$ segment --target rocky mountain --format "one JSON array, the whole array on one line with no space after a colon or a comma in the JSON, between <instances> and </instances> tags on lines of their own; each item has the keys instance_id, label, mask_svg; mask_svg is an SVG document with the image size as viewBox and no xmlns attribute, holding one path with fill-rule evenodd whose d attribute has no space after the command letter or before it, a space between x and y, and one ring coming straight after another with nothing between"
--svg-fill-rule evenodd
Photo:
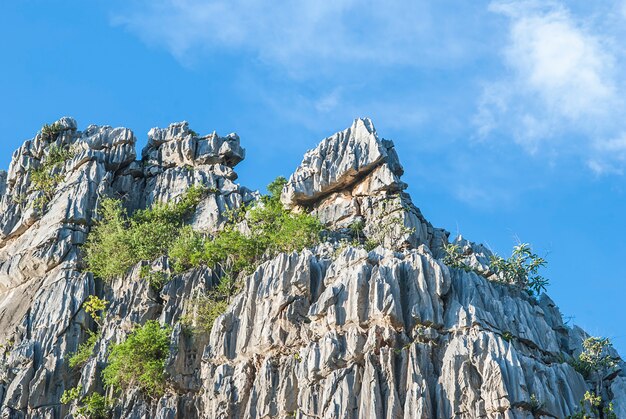
<instances>
[{"instance_id":1,"label":"rocky mountain","mask_svg":"<svg viewBox=\"0 0 626 419\"><path fill-rule=\"evenodd\" d=\"M182 319L192 317L195 295L209 293L220 282L220 273L210 266L197 266L180 273L173 270L167 256L140 263L110 281L97 278L85 267L83 246L92 231L105 197L118 198L130 214L160 203L177 202L193 184L209 189L188 221L194 230L210 234L223 230L233 210L262 201L259 194L239 185L234 167L246 156L237 134L199 136L184 122L149 131L147 144L138 160L132 130L92 125L80 132L74 119L63 118L15 151L8 173L0 171L0 418L49 418L80 417L80 400L92 393L105 394L111 399L107 415L116 418L538 418L564 418L579 412L587 390L613 403L615 417L626 418L626 365L610 347L604 357L612 362L599 383L575 365L588 335L578 327L566 326L556 305L545 293L535 296L489 277L489 249L461 238L454 240L468 269L444 263L450 234L430 224L411 200L402 181L403 168L391 141L379 138L370 119L357 119L349 128L327 138L308 153L283 188L280 200L293 213L309 212L324 224L324 240L314 247L270 257L250 273L241 275L241 287L207 333L190 333ZM151 320L173 327L165 367L165 392L157 397L149 397L137 387L118 393L104 386L102 374L114 345L124 341L135 328ZM90 336L97 336L91 355L78 369L69 367L69 359ZM105 316L99 321L88 314L85 303L91 295L109 301ZM168 281L158 290L141 274L145 265L167 274ZM63 393L73 388L79 392L74 401L61 403Z\"/></svg>"}]
</instances>

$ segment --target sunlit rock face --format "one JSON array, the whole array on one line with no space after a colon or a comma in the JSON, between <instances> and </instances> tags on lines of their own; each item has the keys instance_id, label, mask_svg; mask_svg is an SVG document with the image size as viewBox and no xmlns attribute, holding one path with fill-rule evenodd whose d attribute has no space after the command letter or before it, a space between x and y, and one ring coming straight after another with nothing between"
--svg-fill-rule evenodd
<instances>
[{"instance_id":1,"label":"sunlit rock face","mask_svg":"<svg viewBox=\"0 0 626 419\"><path fill-rule=\"evenodd\" d=\"M58 121L56 136L40 134L15 151L9 170L0 175L0 418L70 417L70 406L60 403L62 392L81 383L84 394L103 391L101 373L112 345L123 340L133 326L153 319L173 327L170 355L166 363L167 392L160 400L150 400L136 390L122 394L111 414L116 418L535 418L563 418L576 412L585 392L593 387L566 361L579 353L585 332L564 324L559 310L546 294L536 298L472 272L449 268L442 261L442 245L448 242L448 232L432 226L412 202L401 179L403 170L392 142L379 137L370 119L358 119L347 129L327 138L306 154L282 190L281 202L294 211L311 211L331 232L324 243L299 253L279 254L243 279L243 288L216 321L210 333L188 334L180 322L196 294L209 292L219 278L208 266L176 275L157 293L141 277L139 264L122 277L105 283L84 270L81 249L94 223L103 197L121 198L129 213L159 202L177 201L192 184L205 184L209 190L190 221L195 229L211 233L222 228L230 210L255 202L259 194L237 184L236 165L246 156L237 134L199 136L184 122L151 130L139 161L135 149L136 137L129 129L90 125L81 132L75 120L66 117ZM111 301L92 359L79 370L69 369L68 358L96 326L81 306L91 294ZM32 204L43 194L33 186L33 174L57 145L71 150L71 155L54 169L61 180L43 207ZM612 399L618 417L626 417L626 376L623 363L614 352L619 368L604 380L604 394ZM470 265L483 271L491 253L484 247L461 238L456 241ZM361 244L345 241L357 222L362 226L358 234L378 238L378 246L368 251ZM169 272L169 261L164 257L152 262L153 268Z\"/></svg>"}]
</instances>

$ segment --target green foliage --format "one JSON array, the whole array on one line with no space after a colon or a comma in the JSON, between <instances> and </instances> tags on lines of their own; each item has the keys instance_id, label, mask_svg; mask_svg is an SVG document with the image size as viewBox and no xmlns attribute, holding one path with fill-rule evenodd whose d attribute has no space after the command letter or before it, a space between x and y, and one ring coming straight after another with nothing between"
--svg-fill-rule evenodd
<instances>
[{"instance_id":1,"label":"green foliage","mask_svg":"<svg viewBox=\"0 0 626 419\"><path fill-rule=\"evenodd\" d=\"M0 344L0 356L8 356L8 354L12 351L15 344L15 343L14 339L9 339L4 345Z\"/></svg>"},{"instance_id":2,"label":"green foliage","mask_svg":"<svg viewBox=\"0 0 626 419\"><path fill-rule=\"evenodd\" d=\"M169 255L172 262L172 266L175 272L179 273L183 272L191 267L198 266L204 262L205 236L195 231L189 226L183 226L177 239L172 244L169 250Z\"/></svg>"},{"instance_id":3,"label":"green foliage","mask_svg":"<svg viewBox=\"0 0 626 419\"><path fill-rule=\"evenodd\" d=\"M609 338L589 337L583 343L583 351L579 356L579 361L583 364L589 366L586 368L592 371L597 371L603 374L617 366L616 362L608 353L609 348L613 346Z\"/></svg>"},{"instance_id":4,"label":"green foliage","mask_svg":"<svg viewBox=\"0 0 626 419\"><path fill-rule=\"evenodd\" d=\"M583 342L583 350L578 357L570 361L570 365L586 379L591 379L595 375L599 385L605 375L616 367L618 363L607 353L612 344L608 338L590 337Z\"/></svg>"},{"instance_id":5,"label":"green foliage","mask_svg":"<svg viewBox=\"0 0 626 419\"><path fill-rule=\"evenodd\" d=\"M382 210L380 216L374 223L370 223L367 227L367 238L364 245L365 249L369 251L373 250L377 246L386 244L393 248L400 248L404 243L400 243L406 236L415 233L415 228L406 227L404 223L404 219L402 214L403 206L396 202L390 200L382 202Z\"/></svg>"},{"instance_id":6,"label":"green foliage","mask_svg":"<svg viewBox=\"0 0 626 419\"><path fill-rule=\"evenodd\" d=\"M181 318L181 323L187 328L191 330L195 333L204 333L209 334L211 331L216 319L225 312L228 306L228 300L217 295L211 293L207 295L198 295L192 301L189 313Z\"/></svg>"},{"instance_id":7,"label":"green foliage","mask_svg":"<svg viewBox=\"0 0 626 419\"><path fill-rule=\"evenodd\" d=\"M89 359L93 354L94 349L96 344L100 337L100 334L89 331L89 337L86 341L79 345L78 350L74 353L70 355L69 364L70 368L81 368L87 363Z\"/></svg>"},{"instance_id":8,"label":"green foliage","mask_svg":"<svg viewBox=\"0 0 626 419\"><path fill-rule=\"evenodd\" d=\"M580 402L580 411L569 417L572 419L590 419L602 417L606 419L618 419L618 418L614 411L613 403L611 402L605 405L605 403L601 396L597 395L593 392L587 391L584 396L584 397Z\"/></svg>"},{"instance_id":9,"label":"green foliage","mask_svg":"<svg viewBox=\"0 0 626 419\"><path fill-rule=\"evenodd\" d=\"M365 237L364 232L365 225L363 221L364 220L359 219L359 220L354 221L349 227L351 233L354 240L358 243Z\"/></svg>"},{"instance_id":10,"label":"green foliage","mask_svg":"<svg viewBox=\"0 0 626 419\"><path fill-rule=\"evenodd\" d=\"M545 260L532 252L529 244L523 243L514 247L511 257L506 260L497 255L492 255L490 263L490 267L500 281L513 285L525 290L531 295L537 295L546 290L549 281L538 274L538 270L548 264Z\"/></svg>"},{"instance_id":11,"label":"green foliage","mask_svg":"<svg viewBox=\"0 0 626 419\"><path fill-rule=\"evenodd\" d=\"M48 153L44 157L37 168L30 170L32 191L42 193L33 203L35 209L41 212L44 212L46 206L53 196L58 186L64 179L64 174L60 171L67 160L73 159L74 152L69 149L56 145L51 145L48 149Z\"/></svg>"},{"instance_id":12,"label":"green foliage","mask_svg":"<svg viewBox=\"0 0 626 419\"><path fill-rule=\"evenodd\" d=\"M271 195L263 196L258 204L249 209L243 208L230 214L230 221L222 230L211 237L194 231L188 227L183 230L171 247L169 254L175 271L179 272L204 264L212 267L221 274L221 281L209 294L196 296L186 314L181 321L186 328L193 328L195 332L210 333L215 321L227 308L230 298L238 292L239 286L237 279L240 273L250 273L262 261L283 252L298 251L318 243L322 225L315 217L305 213L294 213L285 209L280 201L280 194L286 181L284 178L278 178L267 187ZM247 223L248 233L241 232L240 225L242 221Z\"/></svg>"},{"instance_id":13,"label":"green foliage","mask_svg":"<svg viewBox=\"0 0 626 419\"><path fill-rule=\"evenodd\" d=\"M513 340L513 336L511 332L507 331L505 331L502 335L502 337L505 341L510 342Z\"/></svg>"},{"instance_id":14,"label":"green foliage","mask_svg":"<svg viewBox=\"0 0 626 419\"><path fill-rule=\"evenodd\" d=\"M609 355L608 351L612 344L608 338L590 337L583 342L583 350L578 357L570 363L576 370L587 379L595 378L596 392L586 392L584 399L580 401L581 410L576 414L571 417L575 419L583 419L601 417L612 419L617 419L611 402L607 403L600 395L601 391L603 378L617 366L617 362Z\"/></svg>"},{"instance_id":15,"label":"green foliage","mask_svg":"<svg viewBox=\"0 0 626 419\"><path fill-rule=\"evenodd\" d=\"M125 272L135 261L127 231L128 223L121 201L110 199L103 199L100 210L101 220L95 224L88 237L84 249L87 268L97 276L106 279L110 279Z\"/></svg>"},{"instance_id":16,"label":"green foliage","mask_svg":"<svg viewBox=\"0 0 626 419\"><path fill-rule=\"evenodd\" d=\"M137 211L132 217L128 217L119 200L109 199L103 200L101 208L101 219L93 228L84 247L86 264L89 270L99 277L108 280L126 273L128 269L143 260L152 260L167 253L172 241L176 239L180 232L186 218L192 214L205 192L205 188L200 186L192 186L178 203L158 204L149 209Z\"/></svg>"},{"instance_id":17,"label":"green foliage","mask_svg":"<svg viewBox=\"0 0 626 419\"><path fill-rule=\"evenodd\" d=\"M535 415L539 413L543 407L543 403L539 400L535 394L531 394L530 396L530 400L529 405L531 413Z\"/></svg>"},{"instance_id":18,"label":"green foliage","mask_svg":"<svg viewBox=\"0 0 626 419\"><path fill-rule=\"evenodd\" d=\"M368 252L373 250L381 244L377 241L373 239L367 239L364 244L364 247L367 252L368 250Z\"/></svg>"},{"instance_id":19,"label":"green foliage","mask_svg":"<svg viewBox=\"0 0 626 419\"><path fill-rule=\"evenodd\" d=\"M465 257L460 246L452 243L447 243L449 244L444 244L443 249L445 253L443 260L444 264L452 268L456 268L465 270L467 272L472 271L472 268L464 262Z\"/></svg>"},{"instance_id":20,"label":"green foliage","mask_svg":"<svg viewBox=\"0 0 626 419\"><path fill-rule=\"evenodd\" d=\"M24 194L16 194L12 196L11 199L13 203L19 206L21 206L25 205L28 201L28 196Z\"/></svg>"},{"instance_id":21,"label":"green foliage","mask_svg":"<svg viewBox=\"0 0 626 419\"><path fill-rule=\"evenodd\" d=\"M162 290L164 286L169 280L169 275L162 271L158 271L152 270L151 265L145 265L141 267L140 277L145 280L149 283L150 287L156 291Z\"/></svg>"},{"instance_id":22,"label":"green foliage","mask_svg":"<svg viewBox=\"0 0 626 419\"><path fill-rule=\"evenodd\" d=\"M322 225L315 217L305 213L296 213L286 210L280 202L280 192L286 180L279 178L267 186L271 195L263 196L258 204L249 209L243 208L230 214L230 220L222 230L211 237L194 231L189 228L184 229L173 244L169 252L175 271L179 272L204 264L229 273L234 277L241 272L249 273L262 261L279 253L297 251L318 244ZM245 219L249 231L245 233L241 231L240 223Z\"/></svg>"},{"instance_id":23,"label":"green foliage","mask_svg":"<svg viewBox=\"0 0 626 419\"><path fill-rule=\"evenodd\" d=\"M159 398L165 392L165 361L169 354L169 347L171 331L171 327L161 327L157 321L149 321L143 326L139 327L132 332L125 341L113 346L108 358L108 364L102 374L105 386L117 392L135 387L139 387L146 396L152 398Z\"/></svg>"},{"instance_id":24,"label":"green foliage","mask_svg":"<svg viewBox=\"0 0 626 419\"><path fill-rule=\"evenodd\" d=\"M77 409L77 413L79 416L83 416L90 419L107 419L110 415L111 406L106 397L98 393L94 393L85 397L81 402L81 406Z\"/></svg>"},{"instance_id":25,"label":"green foliage","mask_svg":"<svg viewBox=\"0 0 626 419\"><path fill-rule=\"evenodd\" d=\"M102 299L96 296L92 295L83 303L83 307L86 313L90 315L95 322L101 327L103 321L106 314L106 310L109 304L109 303L106 299Z\"/></svg>"},{"instance_id":26,"label":"green foliage","mask_svg":"<svg viewBox=\"0 0 626 419\"><path fill-rule=\"evenodd\" d=\"M60 400L61 404L71 404L73 401L78 400L83 389L81 384L75 387L64 391Z\"/></svg>"},{"instance_id":27,"label":"green foliage","mask_svg":"<svg viewBox=\"0 0 626 419\"><path fill-rule=\"evenodd\" d=\"M64 392L60 400L61 403L68 405L76 401L78 406L76 410L77 416L92 419L108 419L111 406L105 396L98 393L94 393L86 396L81 399L81 394L83 390L82 385L79 385Z\"/></svg>"},{"instance_id":28,"label":"green foliage","mask_svg":"<svg viewBox=\"0 0 626 419\"><path fill-rule=\"evenodd\" d=\"M193 299L186 315L181 318L181 322L183 327L196 333L210 333L215 322L218 317L225 312L232 296L236 294L239 290L239 283L230 275L226 273L220 278L220 282L207 294L198 294Z\"/></svg>"},{"instance_id":29,"label":"green foliage","mask_svg":"<svg viewBox=\"0 0 626 419\"><path fill-rule=\"evenodd\" d=\"M267 186L267 189L269 193L270 198L280 199L281 194L284 187L287 183L287 179L282 176L279 176Z\"/></svg>"},{"instance_id":30,"label":"green foliage","mask_svg":"<svg viewBox=\"0 0 626 419\"><path fill-rule=\"evenodd\" d=\"M48 124L44 124L41 129L41 133L44 138L52 139L58 135L59 133L63 131L63 129L62 125L57 122L54 123L50 125Z\"/></svg>"},{"instance_id":31,"label":"green foliage","mask_svg":"<svg viewBox=\"0 0 626 419\"><path fill-rule=\"evenodd\" d=\"M539 413L539 411L543 408L544 404L537 398L535 394L531 394L529 404L530 409L533 414Z\"/></svg>"}]
</instances>

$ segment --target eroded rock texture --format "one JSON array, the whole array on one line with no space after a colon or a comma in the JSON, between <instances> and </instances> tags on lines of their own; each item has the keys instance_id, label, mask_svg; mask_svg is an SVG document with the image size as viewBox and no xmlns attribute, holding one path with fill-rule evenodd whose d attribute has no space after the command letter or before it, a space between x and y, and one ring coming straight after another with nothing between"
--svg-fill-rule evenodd
<instances>
[{"instance_id":1,"label":"eroded rock texture","mask_svg":"<svg viewBox=\"0 0 626 419\"><path fill-rule=\"evenodd\" d=\"M111 345L122 340L135 324L154 319L173 326L171 354L167 362L168 392L159 400L148 400L138 391L123 394L112 413L115 418L260 418L283 417L316 418L563 418L574 413L590 384L565 361L580 352L584 331L564 325L557 307L545 294L537 300L508 286L492 282L472 272L449 268L441 262L441 246L448 241L448 233L432 226L412 203L401 178L403 171L392 142L379 138L370 119L356 120L350 128L327 138L307 154L283 190L282 202L295 211L313 211L335 234L330 241L299 253L278 255L244 279L244 288L215 323L210 334L185 334L179 320L189 309L193 295L210 290L219 278L208 267L175 276L158 295L140 276L141 265L107 284L82 269L80 250L97 215L98 202L105 196L121 197L130 211L179 198L191 184L206 184L211 192L197 209L191 224L198 230L213 231L222 228L228 210L256 200L259 195L237 184L234 166L246 156L236 134L199 136L183 122L150 131L148 144L137 161L134 135L129 129L91 126L80 132L74 120L63 117L57 137L38 135L15 152L9 171L0 175L0 418L71 417L70 407L59 403L62 392L81 383L84 394L103 390L100 376ZM81 305L89 295L102 296L111 302L94 355L80 371L71 371L67 359L95 326ZM57 168L62 178L44 209L31 205L43 192L33 189L32 174L55 144L70 147L73 156ZM621 359L618 370L605 379L605 396L613 399L618 417L626 417L626 376ZM361 246L346 245L339 239L359 221L364 235L377 238L381 245L368 252ZM463 239L457 239L470 265L485 270L489 250ZM165 257L151 263L156 270L170 271Z\"/></svg>"}]
</instances>

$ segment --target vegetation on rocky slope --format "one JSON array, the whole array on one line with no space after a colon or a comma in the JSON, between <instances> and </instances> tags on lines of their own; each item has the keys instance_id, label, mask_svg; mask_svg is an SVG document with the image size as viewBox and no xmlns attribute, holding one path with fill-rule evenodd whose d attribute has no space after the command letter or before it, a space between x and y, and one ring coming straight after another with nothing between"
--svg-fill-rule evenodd
<instances>
[{"instance_id":1,"label":"vegetation on rocky slope","mask_svg":"<svg viewBox=\"0 0 626 419\"><path fill-rule=\"evenodd\" d=\"M113 346L108 357L108 364L103 371L102 375L105 386L112 389L116 392L129 389L138 386L146 396L153 398L159 398L165 391L165 361L168 357L171 331L171 327L161 327L157 321L149 321L137 328L122 342Z\"/></svg>"},{"instance_id":2,"label":"vegetation on rocky slope","mask_svg":"<svg viewBox=\"0 0 626 419\"><path fill-rule=\"evenodd\" d=\"M53 197L59 184L64 180L64 174L61 170L67 161L74 156L74 152L68 148L56 145L51 145L48 150L48 154L43 157L38 167L30 171L31 179L31 191L39 193L39 196L34 200L33 207L41 213Z\"/></svg>"},{"instance_id":3,"label":"vegetation on rocky slope","mask_svg":"<svg viewBox=\"0 0 626 419\"><path fill-rule=\"evenodd\" d=\"M600 417L607 419L617 419L614 410L612 402L608 401L602 396L603 392L603 382L605 377L612 372L617 366L617 362L609 353L612 344L608 338L594 337L589 337L583 343L583 351L571 363L574 368L586 379L592 381L594 386L594 391L587 391L584 397L580 402L580 409L578 413L572 416L572 419L584 419Z\"/></svg>"},{"instance_id":4,"label":"vegetation on rocky slope","mask_svg":"<svg viewBox=\"0 0 626 419\"><path fill-rule=\"evenodd\" d=\"M286 210L280 201L280 192L286 180L280 177L268 186L269 195L264 196L250 208L243 207L229 213L229 221L223 229L214 235L209 235L194 231L190 228L184 229L170 249L170 254L175 270L179 272L201 265L206 265L228 273L233 277L242 272L249 273L261 262L283 252L299 251L318 243L322 226L316 218L306 213L296 213Z\"/></svg>"},{"instance_id":5,"label":"vegetation on rocky slope","mask_svg":"<svg viewBox=\"0 0 626 419\"><path fill-rule=\"evenodd\" d=\"M195 297L183 321L188 326L195 325L194 330L209 333L217 317L224 312L230 299L240 288L240 274L250 273L261 263L283 252L299 251L319 243L322 225L315 217L305 213L296 213L286 210L280 201L280 193L286 180L280 177L268 186L269 195L264 196L250 208L243 207L230 213L229 221L223 229L214 235L209 235L197 232L188 227L184 229L172 246L169 253L176 273L202 265L210 266L221 275L219 284L207 294Z\"/></svg>"},{"instance_id":6,"label":"vegetation on rocky slope","mask_svg":"<svg viewBox=\"0 0 626 419\"><path fill-rule=\"evenodd\" d=\"M250 273L262 262L282 252L298 251L319 243L322 226L316 218L306 213L296 213L286 210L280 202L280 192L286 180L279 177L268 186L269 194L250 207L242 207L230 213L228 221L222 230L213 234L195 231L186 223L207 191L203 186L193 186L178 203L158 204L129 216L119 200L105 199L102 203L101 219L95 224L84 248L87 269L98 277L109 280L122 275L139 262L150 261L164 255L168 255L175 274L201 266L210 266L221 280L208 294L196 296L191 302L188 312L181 320L187 326L198 332L209 333L217 317L225 311L230 300L240 287L240 275ZM147 397L158 398L165 390L164 363L169 351L170 328L151 321L139 327L123 342L112 347L103 376L104 385L117 391L138 386ZM85 365L100 335L93 332L70 359L70 366ZM159 290L168 279L166 272L154 272L145 264L140 275ZM101 301L93 296L85 307L98 323L97 314L107 308Z\"/></svg>"},{"instance_id":7,"label":"vegetation on rocky slope","mask_svg":"<svg viewBox=\"0 0 626 419\"><path fill-rule=\"evenodd\" d=\"M444 244L444 254L443 262L451 268L462 269L467 272L473 271L490 279L517 287L520 289L525 290L528 294L537 296L546 290L549 281L538 273L539 269L545 267L547 263L545 259L532 252L531 244L525 243L521 243L515 246L510 257L506 259L498 255L492 255L490 258L489 268L487 272L476 269L466 263L466 255L464 255L461 248L456 244Z\"/></svg>"},{"instance_id":8,"label":"vegetation on rocky slope","mask_svg":"<svg viewBox=\"0 0 626 419\"><path fill-rule=\"evenodd\" d=\"M135 212L132 216L128 216L120 200L108 198L103 200L101 206L101 218L92 229L84 248L87 269L102 279L109 280L124 274L133 266L143 260L152 260L167 253L172 243L181 232L186 219L190 216L206 192L205 188L201 186L192 186L178 203L157 204L150 208Z\"/></svg>"}]
</instances>

